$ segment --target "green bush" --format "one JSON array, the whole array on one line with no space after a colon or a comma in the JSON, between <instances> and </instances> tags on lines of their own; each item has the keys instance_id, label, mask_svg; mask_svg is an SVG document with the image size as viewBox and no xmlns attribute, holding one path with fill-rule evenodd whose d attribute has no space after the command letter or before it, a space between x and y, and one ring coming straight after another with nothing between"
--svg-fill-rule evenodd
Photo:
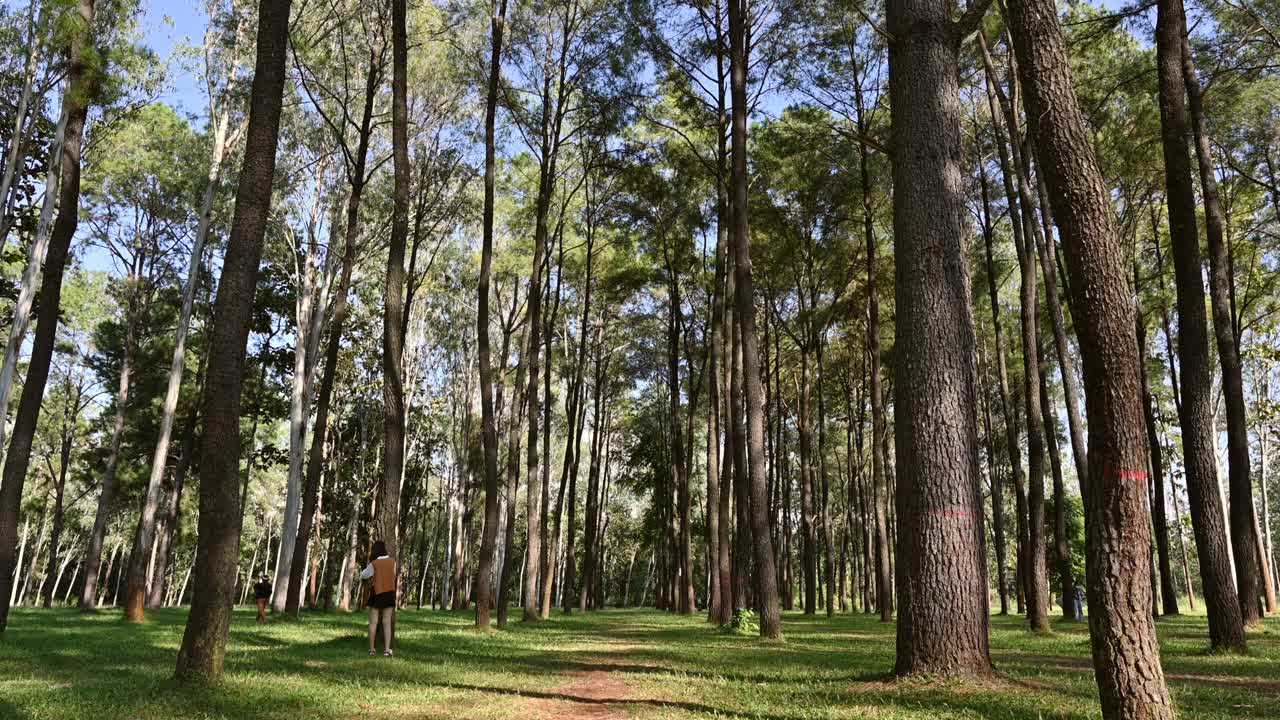
<instances>
[{"instance_id":1,"label":"green bush","mask_svg":"<svg viewBox=\"0 0 1280 720\"><path fill-rule=\"evenodd\" d=\"M744 635L759 635L759 623L757 614L753 611L748 609L739 609L734 612L732 620L726 627L727 631L733 634Z\"/></svg>"}]
</instances>

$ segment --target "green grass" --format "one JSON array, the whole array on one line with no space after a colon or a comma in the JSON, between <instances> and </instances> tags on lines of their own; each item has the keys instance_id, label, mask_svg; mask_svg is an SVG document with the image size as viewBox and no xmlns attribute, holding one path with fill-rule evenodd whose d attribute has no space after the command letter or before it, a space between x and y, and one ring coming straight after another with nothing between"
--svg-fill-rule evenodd
<instances>
[{"instance_id":1,"label":"green grass","mask_svg":"<svg viewBox=\"0 0 1280 720\"><path fill-rule=\"evenodd\" d=\"M1085 623L1058 623L1052 635L1031 635L1018 617L993 618L991 640L997 678L979 683L885 680L895 653L893 628L863 614L828 618L784 615L785 643L769 643L711 629L699 617L680 618L652 611L614 611L565 617L530 625L514 622L510 631L484 636L470 630L471 613L400 612L396 658L366 656L365 615L311 614L301 622L254 623L252 610L237 609L228 646L226 682L214 689L182 688L171 679L186 610L152 611L146 624L123 624L115 611L83 616L72 610L14 609L0 651L0 718L203 718L679 718L742 717L796 720L811 718L1091 718L1099 716ZM1188 616L1160 621L1164 666L1180 714L1188 718L1280 718L1280 621L1273 619L1251 635L1248 656L1208 654L1204 617Z\"/></svg>"}]
</instances>

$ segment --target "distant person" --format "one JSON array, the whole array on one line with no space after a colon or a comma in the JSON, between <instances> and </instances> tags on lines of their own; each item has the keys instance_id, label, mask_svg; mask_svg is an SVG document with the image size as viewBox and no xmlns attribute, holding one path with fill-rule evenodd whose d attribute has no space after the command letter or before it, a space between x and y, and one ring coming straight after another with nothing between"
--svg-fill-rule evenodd
<instances>
[{"instance_id":1,"label":"distant person","mask_svg":"<svg viewBox=\"0 0 1280 720\"><path fill-rule=\"evenodd\" d=\"M1074 617L1079 618L1084 617L1083 612L1083 604L1085 597L1085 593L1083 587L1077 584L1074 589L1073 599L1074 605Z\"/></svg>"},{"instance_id":2,"label":"distant person","mask_svg":"<svg viewBox=\"0 0 1280 720\"><path fill-rule=\"evenodd\" d=\"M254 591L258 609L257 618L257 622L262 622L265 618L265 613L267 604L271 597L272 589L272 584L268 576L264 574L254 586Z\"/></svg>"},{"instance_id":3,"label":"distant person","mask_svg":"<svg viewBox=\"0 0 1280 720\"><path fill-rule=\"evenodd\" d=\"M368 639L370 656L376 655L375 642L378 627L381 623L383 634L384 656L392 657L391 639L393 614L396 606L396 577L395 562L388 556L385 543L381 540L374 542L372 553L374 559L369 564L361 573L361 580L372 580L372 586L366 605L369 610Z\"/></svg>"}]
</instances>

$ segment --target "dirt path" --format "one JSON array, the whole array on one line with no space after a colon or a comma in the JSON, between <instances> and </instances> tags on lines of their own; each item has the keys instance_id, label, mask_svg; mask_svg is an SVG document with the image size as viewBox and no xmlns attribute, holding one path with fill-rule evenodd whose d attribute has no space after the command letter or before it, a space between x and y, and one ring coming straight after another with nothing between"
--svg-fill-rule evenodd
<instances>
[{"instance_id":1,"label":"dirt path","mask_svg":"<svg viewBox=\"0 0 1280 720\"><path fill-rule=\"evenodd\" d=\"M612 669L595 669L589 667L568 673L565 682L543 696L529 699L527 703L531 718L565 720L611 720L631 717L626 709L627 701L633 688Z\"/></svg>"}]
</instances>

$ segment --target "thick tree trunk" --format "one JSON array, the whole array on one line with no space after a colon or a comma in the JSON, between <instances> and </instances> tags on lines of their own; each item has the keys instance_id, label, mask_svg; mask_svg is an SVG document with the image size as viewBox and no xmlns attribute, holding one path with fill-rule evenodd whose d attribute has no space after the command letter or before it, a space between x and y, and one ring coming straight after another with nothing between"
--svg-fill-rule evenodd
<instances>
[{"instance_id":1,"label":"thick tree trunk","mask_svg":"<svg viewBox=\"0 0 1280 720\"><path fill-rule=\"evenodd\" d=\"M1197 229L1195 196L1187 149L1190 131L1185 103L1185 86L1182 63L1182 36L1185 31L1181 0L1160 0L1156 33L1159 97L1170 237L1173 246L1179 322L1178 354L1182 377L1182 401L1180 412L1188 492L1208 614L1211 644L1214 648L1244 650L1245 643L1240 600L1232 576L1216 464L1216 435L1212 415L1213 395L1200 250Z\"/></svg>"},{"instance_id":2,"label":"thick tree trunk","mask_svg":"<svg viewBox=\"0 0 1280 720\"><path fill-rule=\"evenodd\" d=\"M287 49L290 0L260 0L257 49L244 156L233 219L215 305L206 382L219 391L205 393L202 412L203 424L200 464L199 546L195 567L195 592L176 666L177 677L183 682L215 682L221 677L235 585L235 571L239 552L240 520L237 475L240 453L239 425L245 350L274 178Z\"/></svg>"},{"instance_id":3,"label":"thick tree trunk","mask_svg":"<svg viewBox=\"0 0 1280 720\"><path fill-rule=\"evenodd\" d=\"M93 30L96 0L80 0L73 16L69 51L68 88L63 100L66 123L61 142L61 184L58 190L59 212L50 234L40 286L41 303L37 311L37 327L28 361L27 372L0 480L0 635L6 628L16 560L14 552L17 533L19 507L55 343L63 275L70 245L78 224L80 185L80 163L85 121L90 103L97 91L99 70L96 66Z\"/></svg>"},{"instance_id":4,"label":"thick tree trunk","mask_svg":"<svg viewBox=\"0 0 1280 720\"><path fill-rule=\"evenodd\" d=\"M897 674L984 675L991 671L988 638L987 580L975 420L975 342L967 262L960 104L958 81L960 28L950 19L953 3L946 0L892 0L888 5L890 98L892 122L896 297L895 395L897 464L900 474L895 506L899 525L896 577L898 593Z\"/></svg>"},{"instance_id":5,"label":"thick tree trunk","mask_svg":"<svg viewBox=\"0 0 1280 720\"><path fill-rule=\"evenodd\" d=\"M774 551L771 539L766 477L764 430L765 408L760 369L759 339L757 335L753 276L749 248L748 222L747 127L748 18L744 0L730 0L729 7L732 101L732 170L731 177L732 213L731 234L734 247L736 284L735 293L736 322L740 328L747 468L756 576L756 603L759 613L761 638L780 639L781 633Z\"/></svg>"},{"instance_id":6,"label":"thick tree trunk","mask_svg":"<svg viewBox=\"0 0 1280 720\"><path fill-rule=\"evenodd\" d=\"M1180 0L1166 0L1169 4L1168 12L1178 15L1170 20L1180 26L1181 39L1178 47L1197 159L1204 206L1207 246L1209 258L1209 282L1214 334L1222 376L1222 389L1226 414L1230 509L1229 524L1242 621L1247 625L1254 625L1262 620L1259 604L1261 570L1257 551L1256 520L1253 502L1247 416L1244 397L1242 365L1234 315L1234 304L1230 296L1233 282L1224 229L1225 224L1201 95L1201 89L1186 33L1185 15ZM1274 592L1270 602L1274 608Z\"/></svg>"},{"instance_id":7,"label":"thick tree trunk","mask_svg":"<svg viewBox=\"0 0 1280 720\"><path fill-rule=\"evenodd\" d=\"M1113 209L1077 99L1054 0L1013 0L1006 17L1015 47L1026 115L1064 243L1083 364L1090 458L1086 508L1087 588L1094 669L1104 718L1171 718L1172 708L1161 668L1145 570L1150 541L1144 496L1147 447L1140 414L1141 392L1133 310L1126 274L1125 254L1114 227Z\"/></svg>"}]
</instances>

